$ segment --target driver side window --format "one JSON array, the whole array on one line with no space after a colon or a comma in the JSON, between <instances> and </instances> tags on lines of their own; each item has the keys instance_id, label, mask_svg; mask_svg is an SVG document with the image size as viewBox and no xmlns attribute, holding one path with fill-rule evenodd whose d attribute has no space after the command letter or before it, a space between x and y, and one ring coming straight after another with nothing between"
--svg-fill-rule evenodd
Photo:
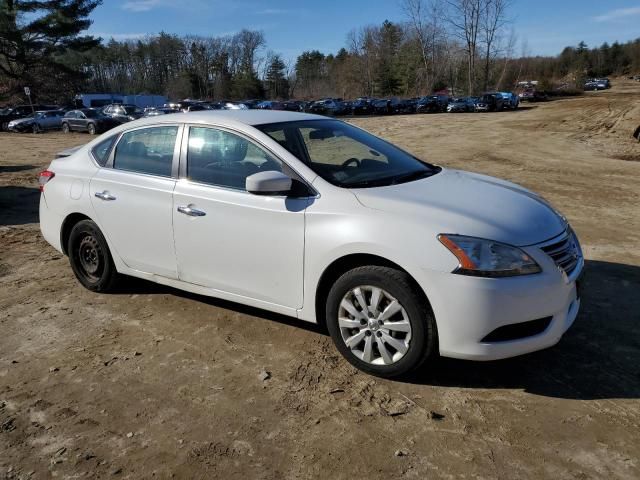
<instances>
[{"instance_id":1,"label":"driver side window","mask_svg":"<svg viewBox=\"0 0 640 480\"><path fill-rule=\"evenodd\" d=\"M187 177L191 180L202 183L236 189L245 190L246 178L252 174L264 171L282 171L282 164L275 158L253 143L242 137L226 131L204 127L190 127L187 154Z\"/></svg>"}]
</instances>

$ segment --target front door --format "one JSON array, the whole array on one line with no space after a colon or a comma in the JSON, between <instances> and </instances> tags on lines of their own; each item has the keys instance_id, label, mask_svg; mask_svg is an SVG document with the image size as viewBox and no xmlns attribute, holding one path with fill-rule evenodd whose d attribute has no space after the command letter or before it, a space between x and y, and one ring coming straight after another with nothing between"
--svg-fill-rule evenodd
<instances>
[{"instance_id":1,"label":"front door","mask_svg":"<svg viewBox=\"0 0 640 480\"><path fill-rule=\"evenodd\" d=\"M257 172L283 169L282 163L272 155L242 136L223 130L205 127L191 127L185 136L189 142L183 146L182 162L186 160L185 177L177 182L174 194L173 219L179 279L239 296L290 308L302 307L303 280L304 211L310 199L254 195L245 190L246 177Z\"/></svg>"},{"instance_id":2,"label":"front door","mask_svg":"<svg viewBox=\"0 0 640 480\"><path fill-rule=\"evenodd\" d=\"M178 172L174 165L174 156L177 164L178 149L176 145L180 126L161 126L136 129L123 134L114 149L105 168L100 168L90 183L91 200L103 231L118 255L127 266L136 270L177 279L177 273L172 226L172 196L176 181L173 175Z\"/></svg>"}]
</instances>

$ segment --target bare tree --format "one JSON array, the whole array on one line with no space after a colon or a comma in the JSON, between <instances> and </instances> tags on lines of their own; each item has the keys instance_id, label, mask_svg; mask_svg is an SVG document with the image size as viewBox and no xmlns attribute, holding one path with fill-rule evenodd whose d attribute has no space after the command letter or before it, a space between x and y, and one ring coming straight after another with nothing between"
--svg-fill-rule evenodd
<instances>
[{"instance_id":1,"label":"bare tree","mask_svg":"<svg viewBox=\"0 0 640 480\"><path fill-rule=\"evenodd\" d=\"M503 66L500 76L496 84L496 88L500 89L504 81L508 66L510 62L512 62L517 41L517 36L513 27L510 31L510 33L502 55L504 59Z\"/></svg>"},{"instance_id":2,"label":"bare tree","mask_svg":"<svg viewBox=\"0 0 640 480\"><path fill-rule=\"evenodd\" d=\"M444 29L440 21L442 14L442 0L401 0L401 6L408 19L411 29L419 44L424 76L424 80L429 90L446 69L449 61L448 57L438 58L439 54L448 51L442 46L446 46L447 41Z\"/></svg>"},{"instance_id":3,"label":"bare tree","mask_svg":"<svg viewBox=\"0 0 640 480\"><path fill-rule=\"evenodd\" d=\"M508 22L506 15L510 2L509 0L480 0L480 18L479 31L484 50L484 66L483 89L485 92L489 86L491 61L494 58L498 51L497 45L499 41L501 31Z\"/></svg>"},{"instance_id":4,"label":"bare tree","mask_svg":"<svg viewBox=\"0 0 640 480\"><path fill-rule=\"evenodd\" d=\"M454 35L462 40L466 48L467 64L468 69L467 74L467 86L468 94L472 95L476 87L477 74L476 76L477 50L483 12L483 4L489 0L446 0L449 6L448 21L453 28Z\"/></svg>"}]
</instances>

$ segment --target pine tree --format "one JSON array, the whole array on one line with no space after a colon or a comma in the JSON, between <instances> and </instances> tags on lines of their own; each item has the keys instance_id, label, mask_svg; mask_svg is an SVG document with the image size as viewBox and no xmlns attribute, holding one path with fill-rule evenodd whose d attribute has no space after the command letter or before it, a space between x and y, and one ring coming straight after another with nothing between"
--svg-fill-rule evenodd
<instances>
[{"instance_id":1,"label":"pine tree","mask_svg":"<svg viewBox=\"0 0 640 480\"><path fill-rule=\"evenodd\" d=\"M24 86L30 86L35 96L45 98L66 89L73 90L74 86L85 80L85 75L80 69L78 55L99 45L99 40L91 36L79 35L91 25L88 15L100 4L102 0L50 0L46 1L24 0L0 0L0 96L9 97L17 95Z\"/></svg>"},{"instance_id":2,"label":"pine tree","mask_svg":"<svg viewBox=\"0 0 640 480\"><path fill-rule=\"evenodd\" d=\"M274 55L269 63L265 77L266 90L269 97L274 99L279 98L288 98L289 85L286 76L285 69L286 71L286 66L282 59L279 55Z\"/></svg>"}]
</instances>

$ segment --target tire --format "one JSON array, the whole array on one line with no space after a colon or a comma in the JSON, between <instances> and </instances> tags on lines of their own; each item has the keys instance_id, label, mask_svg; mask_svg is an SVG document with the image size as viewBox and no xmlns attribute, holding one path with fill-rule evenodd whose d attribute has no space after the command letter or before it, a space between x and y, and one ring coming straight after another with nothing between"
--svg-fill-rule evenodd
<instances>
[{"instance_id":1,"label":"tire","mask_svg":"<svg viewBox=\"0 0 640 480\"><path fill-rule=\"evenodd\" d=\"M350 364L367 373L386 378L401 376L419 367L437 351L437 331L435 321L429 307L414 286L412 281L407 273L392 268L377 266L366 266L356 268L345 273L335 282L328 295L326 305L326 326L338 350ZM364 310L353 292L358 290L371 313L361 315ZM385 317L385 309L395 301L401 306L386 310L394 313ZM379 308L373 308L375 290L381 291L377 294ZM352 306L356 307L357 316L348 312L353 311ZM347 346L346 339L351 339L351 346ZM348 308L343 307L345 300Z\"/></svg>"},{"instance_id":2,"label":"tire","mask_svg":"<svg viewBox=\"0 0 640 480\"><path fill-rule=\"evenodd\" d=\"M71 132L70 127L68 123L62 123L61 129L63 133L67 134Z\"/></svg>"},{"instance_id":3,"label":"tire","mask_svg":"<svg viewBox=\"0 0 640 480\"><path fill-rule=\"evenodd\" d=\"M10 122L2 122L2 124L0 126L0 131L8 131L8 123Z\"/></svg>"},{"instance_id":4,"label":"tire","mask_svg":"<svg viewBox=\"0 0 640 480\"><path fill-rule=\"evenodd\" d=\"M90 123L87 128L88 133L91 135L95 135L96 133L96 128L95 124L91 123Z\"/></svg>"},{"instance_id":5,"label":"tire","mask_svg":"<svg viewBox=\"0 0 640 480\"><path fill-rule=\"evenodd\" d=\"M98 227L92 220L82 220L72 227L69 238L67 249L71 267L76 277L83 286L91 291L105 293L113 290L117 282L119 276L116 269L106 241Z\"/></svg>"},{"instance_id":6,"label":"tire","mask_svg":"<svg viewBox=\"0 0 640 480\"><path fill-rule=\"evenodd\" d=\"M33 123L35 124L32 127L32 131L35 135L36 134L40 133L40 131L39 127L37 123Z\"/></svg>"}]
</instances>

